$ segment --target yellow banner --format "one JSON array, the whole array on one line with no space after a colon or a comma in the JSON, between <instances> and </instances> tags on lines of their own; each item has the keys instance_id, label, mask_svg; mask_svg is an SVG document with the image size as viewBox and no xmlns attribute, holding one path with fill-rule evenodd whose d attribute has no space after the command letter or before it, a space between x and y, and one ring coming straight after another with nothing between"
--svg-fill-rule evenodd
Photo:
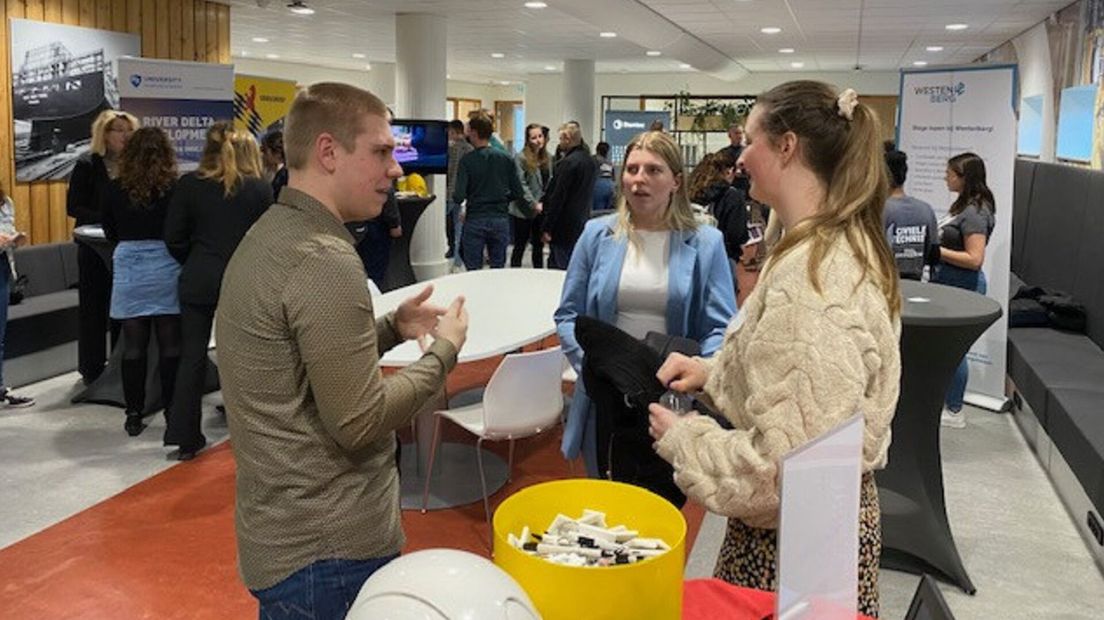
<instances>
[{"instance_id":1,"label":"yellow banner","mask_svg":"<svg viewBox=\"0 0 1104 620\"><path fill-rule=\"evenodd\" d=\"M285 117L297 92L296 82L237 74L235 78L235 91L234 104L236 129L246 129L259 139L266 133L274 129L282 130Z\"/></svg>"}]
</instances>

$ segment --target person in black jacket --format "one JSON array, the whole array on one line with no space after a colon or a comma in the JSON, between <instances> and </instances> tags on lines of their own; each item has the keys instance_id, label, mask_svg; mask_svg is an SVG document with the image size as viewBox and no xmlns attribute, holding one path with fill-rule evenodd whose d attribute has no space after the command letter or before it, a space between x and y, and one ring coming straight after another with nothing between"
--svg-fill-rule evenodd
<instances>
[{"instance_id":1,"label":"person in black jacket","mask_svg":"<svg viewBox=\"0 0 1104 620\"><path fill-rule=\"evenodd\" d=\"M722 232L727 256L733 269L733 279L736 283L735 265L740 261L743 250L743 246L749 239L747 223L747 195L732 184L736 174L736 164L727 151L723 150L716 153L706 155L695 168L691 177L688 188L692 202L706 208L708 213L715 219L717 228Z\"/></svg>"},{"instance_id":2,"label":"person in black jacket","mask_svg":"<svg viewBox=\"0 0 1104 620\"><path fill-rule=\"evenodd\" d=\"M156 329L162 396L167 408L172 394L179 360L180 334L177 282L181 266L169 255L163 236L166 213L177 179L175 153L165 133L159 128L144 128L136 131L123 150L118 163L118 177L107 184L102 195L104 233L107 239L115 244L113 255L113 275L110 316L122 322L123 346L122 376L126 409L125 431L135 437L145 428L143 418L146 402L147 353L152 330Z\"/></svg>"},{"instance_id":3,"label":"person in black jacket","mask_svg":"<svg viewBox=\"0 0 1104 620\"><path fill-rule=\"evenodd\" d=\"M182 177L176 187L165 221L164 236L169 252L183 267L178 281L181 316L181 359L167 420L164 445L180 447L175 456L180 460L189 460L207 444L201 429L201 401L207 370L207 352L224 270L238 244L252 225L273 202L273 190L263 177L259 148L250 133L235 130L229 122L219 122L208 128L204 152L197 170Z\"/></svg>"},{"instance_id":4,"label":"person in black jacket","mask_svg":"<svg viewBox=\"0 0 1104 620\"><path fill-rule=\"evenodd\" d=\"M79 158L70 177L67 196L67 214L76 220L76 226L100 224L102 220L102 207L98 201L104 189L117 174L117 161L129 137L140 125L138 120L128 113L112 110L104 110L93 123L90 151ZM78 369L85 384L90 384L103 372L107 355L105 335L109 324L108 312L111 293L111 274L103 259L90 247L78 243L79 306L78 311ZM112 343L117 339L119 331L118 323L111 322Z\"/></svg>"},{"instance_id":5,"label":"person in black jacket","mask_svg":"<svg viewBox=\"0 0 1104 620\"><path fill-rule=\"evenodd\" d=\"M346 223L346 227L355 239L355 249L363 264L367 275L378 287L383 288L390 261L391 240L402 236L401 215L395 190L393 186L379 216L372 220Z\"/></svg>"},{"instance_id":6,"label":"person in black jacket","mask_svg":"<svg viewBox=\"0 0 1104 620\"><path fill-rule=\"evenodd\" d=\"M597 172L597 165L584 145L579 124L565 123L559 130L560 149L565 155L555 164L553 175L538 211L545 214L542 240L550 245L551 251L549 267L563 270L567 268L574 247L590 215Z\"/></svg>"}]
</instances>

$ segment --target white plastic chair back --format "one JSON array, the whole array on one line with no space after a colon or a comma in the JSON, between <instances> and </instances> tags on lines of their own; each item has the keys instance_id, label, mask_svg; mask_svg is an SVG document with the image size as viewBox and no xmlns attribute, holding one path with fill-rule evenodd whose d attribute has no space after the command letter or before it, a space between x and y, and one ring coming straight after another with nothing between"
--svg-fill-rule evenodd
<instances>
[{"instance_id":1,"label":"white plastic chair back","mask_svg":"<svg viewBox=\"0 0 1104 620\"><path fill-rule=\"evenodd\" d=\"M562 389L563 355L559 347L534 352L507 355L487 384L483 399L485 437L505 438L524 437L551 427L559 422L564 403Z\"/></svg>"},{"instance_id":2,"label":"white plastic chair back","mask_svg":"<svg viewBox=\"0 0 1104 620\"><path fill-rule=\"evenodd\" d=\"M383 294L378 286L370 277L367 281L368 288L370 296L373 300L377 299Z\"/></svg>"}]
</instances>

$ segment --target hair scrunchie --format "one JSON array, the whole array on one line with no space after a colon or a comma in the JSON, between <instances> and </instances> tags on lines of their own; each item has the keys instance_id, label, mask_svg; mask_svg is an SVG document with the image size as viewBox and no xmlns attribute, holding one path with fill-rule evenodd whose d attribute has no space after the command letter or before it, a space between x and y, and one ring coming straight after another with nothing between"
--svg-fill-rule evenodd
<instances>
[{"instance_id":1,"label":"hair scrunchie","mask_svg":"<svg viewBox=\"0 0 1104 620\"><path fill-rule=\"evenodd\" d=\"M837 100L838 114L842 117L849 121L853 120L853 114L854 110L858 104L858 95L856 91L850 87L841 92Z\"/></svg>"}]
</instances>

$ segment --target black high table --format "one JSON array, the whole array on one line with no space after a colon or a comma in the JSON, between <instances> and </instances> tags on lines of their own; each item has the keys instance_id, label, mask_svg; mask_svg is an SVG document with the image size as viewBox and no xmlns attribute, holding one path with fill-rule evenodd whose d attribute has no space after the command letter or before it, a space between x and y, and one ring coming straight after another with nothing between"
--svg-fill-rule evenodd
<instances>
[{"instance_id":1,"label":"black high table","mask_svg":"<svg viewBox=\"0 0 1104 620\"><path fill-rule=\"evenodd\" d=\"M402 236L391 240L388 267L383 283L377 283L380 287L381 291L385 292L406 286L417 282L410 260L410 245L418 221L425 210L436 199L435 194L423 197L415 196L397 198L400 215L402 231Z\"/></svg>"},{"instance_id":2,"label":"black high table","mask_svg":"<svg viewBox=\"0 0 1104 620\"><path fill-rule=\"evenodd\" d=\"M892 438L886 469L876 472L882 518L882 567L918 574L928 573L960 587L969 595L976 592L958 553L946 514L940 445L940 419L947 388L960 361L979 336L1002 315L998 302L974 292L936 284L902 281L901 387L899 401L892 424Z\"/></svg>"},{"instance_id":3,"label":"black high table","mask_svg":"<svg viewBox=\"0 0 1104 620\"><path fill-rule=\"evenodd\" d=\"M85 402L109 405L126 408L122 385L121 368L125 334L120 333L119 338L112 350L104 370L98 378L71 399L72 404ZM143 413L147 415L162 408L157 342L155 337L151 337L149 344L146 389L146 400ZM76 228L73 233L76 242L87 246L94 250L106 264L110 273L113 266L113 245L105 238L101 225L84 225ZM213 361L208 360L208 371L203 393L208 393L219 389L217 370Z\"/></svg>"}]
</instances>

